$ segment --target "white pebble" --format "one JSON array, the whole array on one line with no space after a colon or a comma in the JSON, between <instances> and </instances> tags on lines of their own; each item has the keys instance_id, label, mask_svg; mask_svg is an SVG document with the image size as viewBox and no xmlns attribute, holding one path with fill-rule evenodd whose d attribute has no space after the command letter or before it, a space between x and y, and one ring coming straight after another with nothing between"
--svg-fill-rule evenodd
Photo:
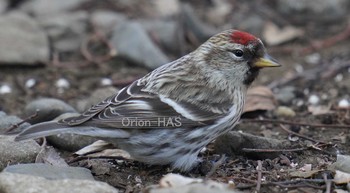
<instances>
[{"instance_id":1,"label":"white pebble","mask_svg":"<svg viewBox=\"0 0 350 193\"><path fill-rule=\"evenodd\" d=\"M341 82L343 79L343 75L341 74L337 74L334 79L336 82Z\"/></svg>"},{"instance_id":2,"label":"white pebble","mask_svg":"<svg viewBox=\"0 0 350 193\"><path fill-rule=\"evenodd\" d=\"M102 78L101 81L101 85L104 86L108 86L112 85L112 80L109 78Z\"/></svg>"},{"instance_id":3,"label":"white pebble","mask_svg":"<svg viewBox=\"0 0 350 193\"><path fill-rule=\"evenodd\" d=\"M338 102L338 107L342 108L346 108L350 107L350 104L348 100L347 99L343 99Z\"/></svg>"},{"instance_id":4,"label":"white pebble","mask_svg":"<svg viewBox=\"0 0 350 193\"><path fill-rule=\"evenodd\" d=\"M28 79L25 83L25 87L28 88L33 88L31 87L35 86L36 82L36 80L32 78L30 79Z\"/></svg>"},{"instance_id":5,"label":"white pebble","mask_svg":"<svg viewBox=\"0 0 350 193\"><path fill-rule=\"evenodd\" d=\"M9 85L5 84L1 86L0 89L0 94L7 94L12 92L12 89Z\"/></svg>"},{"instance_id":6,"label":"white pebble","mask_svg":"<svg viewBox=\"0 0 350 193\"><path fill-rule=\"evenodd\" d=\"M317 95L311 95L308 100L309 103L313 105L315 105L319 103L320 99Z\"/></svg>"},{"instance_id":7,"label":"white pebble","mask_svg":"<svg viewBox=\"0 0 350 193\"><path fill-rule=\"evenodd\" d=\"M305 60L307 60L305 61L311 64L315 64L319 63L321 59L321 55L319 53L316 53L306 56Z\"/></svg>"},{"instance_id":8,"label":"white pebble","mask_svg":"<svg viewBox=\"0 0 350 193\"><path fill-rule=\"evenodd\" d=\"M296 72L301 73L305 70L304 69L302 65L298 64L295 66L295 68Z\"/></svg>"},{"instance_id":9,"label":"white pebble","mask_svg":"<svg viewBox=\"0 0 350 193\"><path fill-rule=\"evenodd\" d=\"M70 84L67 79L63 78L61 78L57 80L55 85L57 86L55 87L62 88L69 88L70 86Z\"/></svg>"}]
</instances>

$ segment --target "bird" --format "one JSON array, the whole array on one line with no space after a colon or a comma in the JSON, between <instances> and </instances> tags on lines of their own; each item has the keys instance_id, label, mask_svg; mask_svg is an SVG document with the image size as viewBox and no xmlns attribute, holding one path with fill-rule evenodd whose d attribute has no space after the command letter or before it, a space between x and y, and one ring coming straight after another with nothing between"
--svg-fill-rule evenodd
<instances>
[{"instance_id":1,"label":"bird","mask_svg":"<svg viewBox=\"0 0 350 193\"><path fill-rule=\"evenodd\" d=\"M247 89L256 78L262 68L282 66L268 54L262 41L250 33L233 29L229 29L214 35L192 52L176 60L163 65L154 70L77 116L58 120L39 123L30 126L15 137L16 141L64 133L72 133L93 136L113 144L129 153L134 160L153 165L169 165L173 168L184 172L189 171L200 162L199 153L204 147L219 136L233 129L239 120L243 110Z\"/></svg>"}]
</instances>

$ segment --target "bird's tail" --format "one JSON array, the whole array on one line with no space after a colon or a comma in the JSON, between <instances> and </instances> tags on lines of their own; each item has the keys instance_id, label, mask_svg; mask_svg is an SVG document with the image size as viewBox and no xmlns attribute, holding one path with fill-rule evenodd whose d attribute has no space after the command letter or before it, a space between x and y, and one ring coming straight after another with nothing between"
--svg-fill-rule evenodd
<instances>
[{"instance_id":1,"label":"bird's tail","mask_svg":"<svg viewBox=\"0 0 350 193\"><path fill-rule=\"evenodd\" d=\"M38 138L47 136L65 133L71 133L96 137L105 138L126 138L130 137L130 132L122 129L112 128L101 128L87 125L83 125L73 126L72 127L60 124L55 121L51 121L49 122L45 122L36 124L29 127L16 136L15 141L20 141L22 140Z\"/></svg>"},{"instance_id":2,"label":"bird's tail","mask_svg":"<svg viewBox=\"0 0 350 193\"><path fill-rule=\"evenodd\" d=\"M63 125L58 124L57 122L51 121L49 122L45 122L36 124L29 127L16 136L15 141L19 141L29 139L31 139L43 137L50 135L54 135L68 132L73 128L66 127Z\"/></svg>"}]
</instances>

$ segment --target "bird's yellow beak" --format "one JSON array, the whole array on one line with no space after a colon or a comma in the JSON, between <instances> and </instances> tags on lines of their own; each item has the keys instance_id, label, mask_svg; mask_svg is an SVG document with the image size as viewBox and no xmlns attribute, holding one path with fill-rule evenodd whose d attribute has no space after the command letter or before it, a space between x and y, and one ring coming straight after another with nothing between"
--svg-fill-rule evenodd
<instances>
[{"instance_id":1,"label":"bird's yellow beak","mask_svg":"<svg viewBox=\"0 0 350 193\"><path fill-rule=\"evenodd\" d=\"M267 67L277 67L281 66L277 61L267 54L265 54L264 57L258 59L255 63L255 67L262 67L260 68Z\"/></svg>"}]
</instances>

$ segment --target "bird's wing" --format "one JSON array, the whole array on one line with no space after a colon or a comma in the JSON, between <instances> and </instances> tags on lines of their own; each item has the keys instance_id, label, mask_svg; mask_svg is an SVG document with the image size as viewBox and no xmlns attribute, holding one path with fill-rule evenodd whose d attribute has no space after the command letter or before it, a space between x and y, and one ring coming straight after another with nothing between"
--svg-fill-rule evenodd
<instances>
[{"instance_id":1,"label":"bird's wing","mask_svg":"<svg viewBox=\"0 0 350 193\"><path fill-rule=\"evenodd\" d=\"M58 123L71 126L86 125L104 128L143 128L166 127L194 127L206 125L214 123L217 119L221 118L225 114L216 112L213 110L201 108L200 106L183 101L176 101L167 97L143 91L144 86L135 81L133 84L123 89L115 95L110 97L98 104L94 106L80 116L64 119Z\"/></svg>"}]
</instances>

